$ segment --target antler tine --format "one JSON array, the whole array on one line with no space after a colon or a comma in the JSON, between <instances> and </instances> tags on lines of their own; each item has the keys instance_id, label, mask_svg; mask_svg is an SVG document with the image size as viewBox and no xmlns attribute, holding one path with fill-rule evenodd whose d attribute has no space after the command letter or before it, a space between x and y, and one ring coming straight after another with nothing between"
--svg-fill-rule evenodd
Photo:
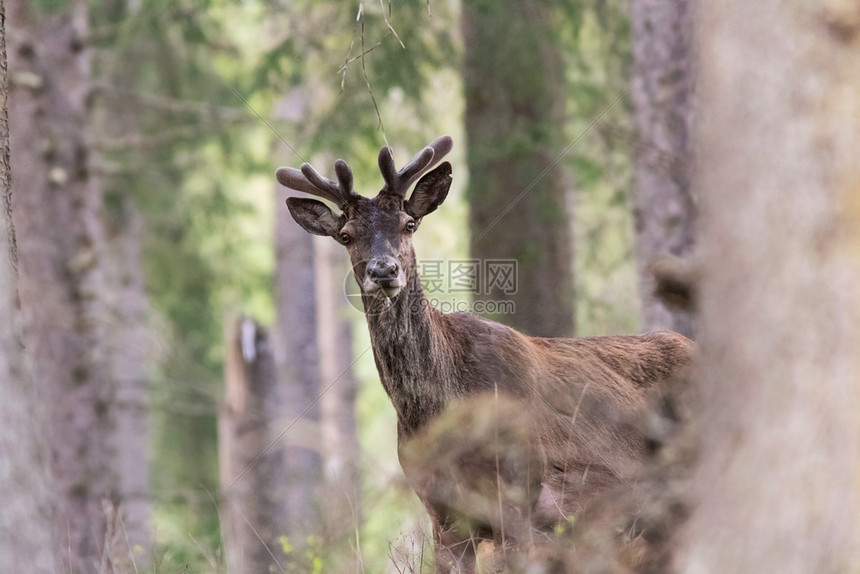
<instances>
[{"instance_id":1,"label":"antler tine","mask_svg":"<svg viewBox=\"0 0 860 574\"><path fill-rule=\"evenodd\" d=\"M335 163L335 170L339 183L336 183L320 175L313 167L308 164L302 164L302 172L309 181L314 185L322 189L330 191L337 198L335 201L342 210L358 196L353 189L353 174L344 160L337 160Z\"/></svg>"},{"instance_id":2,"label":"antler tine","mask_svg":"<svg viewBox=\"0 0 860 574\"><path fill-rule=\"evenodd\" d=\"M451 137L446 135L447 136L442 136L429 145L429 148L433 149L434 153L431 162L413 176L415 180L422 175L451 151L453 147L453 141Z\"/></svg>"},{"instance_id":3,"label":"antler tine","mask_svg":"<svg viewBox=\"0 0 860 574\"><path fill-rule=\"evenodd\" d=\"M355 196L358 195L354 192L353 183L353 173L344 160L338 159L335 163L335 170L339 183L339 191L344 200L348 202Z\"/></svg>"},{"instance_id":4,"label":"antler tine","mask_svg":"<svg viewBox=\"0 0 860 574\"><path fill-rule=\"evenodd\" d=\"M386 185L382 192L398 195L405 198L409 188L414 181L429 169L450 151L453 145L452 139L448 136L443 136L438 139L414 156L410 162L399 171L396 170L391 150L388 146L383 147L379 154L379 167Z\"/></svg>"},{"instance_id":5,"label":"antler tine","mask_svg":"<svg viewBox=\"0 0 860 574\"><path fill-rule=\"evenodd\" d=\"M391 149L386 146L380 150L379 159L379 164L380 170L386 183L383 192L405 197L409 187L413 179L414 174L427 166L432 160L435 151L431 147L426 147L420 152L400 171L396 171Z\"/></svg>"},{"instance_id":6,"label":"antler tine","mask_svg":"<svg viewBox=\"0 0 860 574\"><path fill-rule=\"evenodd\" d=\"M322 176L308 163L303 163L300 168L302 173L311 184L322 190L327 190L336 196L340 197L338 185L332 181Z\"/></svg>"},{"instance_id":7,"label":"antler tine","mask_svg":"<svg viewBox=\"0 0 860 574\"><path fill-rule=\"evenodd\" d=\"M397 185L397 173L393 157L393 152L389 146L383 146L380 150L378 158L378 163L380 171L386 184L385 188L391 190L395 189Z\"/></svg>"},{"instance_id":8,"label":"antler tine","mask_svg":"<svg viewBox=\"0 0 860 574\"><path fill-rule=\"evenodd\" d=\"M340 205L342 201L339 196L333 193L330 189L318 187L309 181L302 172L294 168L288 167L282 167L277 170L276 175L278 182L288 188L326 199Z\"/></svg>"},{"instance_id":9,"label":"antler tine","mask_svg":"<svg viewBox=\"0 0 860 574\"><path fill-rule=\"evenodd\" d=\"M276 177L281 184L289 188L329 200L336 204L340 209L344 209L351 201L355 194L352 187L353 183L352 172L343 160L338 160L335 165L339 185L320 175L313 167L306 163L302 164L301 170L287 167L282 167L277 170Z\"/></svg>"},{"instance_id":10,"label":"antler tine","mask_svg":"<svg viewBox=\"0 0 860 574\"><path fill-rule=\"evenodd\" d=\"M398 173L399 184L402 188L404 195L415 176L432 163L435 154L435 150L428 146L415 155L409 163L401 169Z\"/></svg>"}]
</instances>

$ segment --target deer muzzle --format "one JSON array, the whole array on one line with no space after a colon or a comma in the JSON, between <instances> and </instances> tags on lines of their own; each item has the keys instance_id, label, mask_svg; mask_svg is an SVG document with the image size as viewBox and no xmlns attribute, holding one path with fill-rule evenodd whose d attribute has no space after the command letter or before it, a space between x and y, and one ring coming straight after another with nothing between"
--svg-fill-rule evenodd
<instances>
[{"instance_id":1,"label":"deer muzzle","mask_svg":"<svg viewBox=\"0 0 860 574\"><path fill-rule=\"evenodd\" d=\"M390 256L382 256L373 258L368 262L363 283L363 290L369 294L380 292L389 298L396 296L405 284L405 275L401 266L395 258Z\"/></svg>"}]
</instances>

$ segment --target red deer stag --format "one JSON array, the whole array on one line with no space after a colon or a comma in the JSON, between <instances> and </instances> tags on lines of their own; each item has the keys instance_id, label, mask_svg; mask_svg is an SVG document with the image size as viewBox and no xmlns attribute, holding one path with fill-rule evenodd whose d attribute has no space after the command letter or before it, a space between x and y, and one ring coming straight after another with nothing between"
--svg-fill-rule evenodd
<instances>
[{"instance_id":1,"label":"red deer stag","mask_svg":"<svg viewBox=\"0 0 860 574\"><path fill-rule=\"evenodd\" d=\"M632 487L640 468L646 441L627 422L646 405L649 395L690 361L693 343L677 333L664 332L633 336L586 338L543 338L526 336L509 327L469 313L444 314L428 304L420 283L412 240L424 217L436 210L446 197L451 183L451 164L446 162L429 171L453 147L451 137L442 137L421 151L402 170L396 170L390 147L381 148L378 164L386 184L373 199L355 193L352 172L343 160L335 162L336 183L321 176L309 165L277 170L277 179L283 186L333 202L341 213L314 199L291 197L286 202L293 219L309 233L332 237L347 248L361 292L378 372L398 415L398 452L404 472L432 518L439 572L474 572L478 540L489 540L504 548L540 532L550 533L607 489L621 484ZM469 444L485 430L493 434L499 447L479 452ZM480 497L487 487L499 489L496 497ZM439 420L446 420L445 428L426 434ZM417 179L417 186L407 199L407 191ZM495 418L482 416L492 409Z\"/></svg>"}]
</instances>

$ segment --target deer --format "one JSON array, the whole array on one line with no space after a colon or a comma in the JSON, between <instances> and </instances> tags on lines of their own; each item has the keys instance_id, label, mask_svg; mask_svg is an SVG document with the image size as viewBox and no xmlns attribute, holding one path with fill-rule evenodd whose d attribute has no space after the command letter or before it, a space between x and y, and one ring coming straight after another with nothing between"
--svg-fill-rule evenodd
<instances>
[{"instance_id":1,"label":"deer","mask_svg":"<svg viewBox=\"0 0 860 574\"><path fill-rule=\"evenodd\" d=\"M294 221L310 234L331 237L346 248L361 295L378 375L397 413L398 456L406 478L430 515L438 572L475 572L478 545L487 540L497 551L554 531L612 488L635 488L646 442L628 421L635 417L664 383L690 365L695 344L680 334L668 332L586 338L546 338L527 336L505 325L468 312L444 313L429 305L419 275L413 240L425 217L437 210L447 197L452 181L452 165L440 160L452 150L453 140L445 135L418 152L401 170L396 169L391 147L379 151L378 162L384 185L373 198L355 192L352 172L344 160L334 162L335 181L327 179L305 162L300 168L280 167L275 174L280 185L331 202L339 213L318 199L290 196L285 202ZM472 445L488 428L498 440L488 449ZM475 496L487 489L496 491L489 496Z\"/></svg>"}]
</instances>

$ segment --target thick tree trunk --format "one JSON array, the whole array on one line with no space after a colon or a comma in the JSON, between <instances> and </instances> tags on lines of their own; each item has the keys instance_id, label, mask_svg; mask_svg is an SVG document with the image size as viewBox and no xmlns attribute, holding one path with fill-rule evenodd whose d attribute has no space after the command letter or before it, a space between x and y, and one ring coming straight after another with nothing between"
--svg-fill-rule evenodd
<instances>
[{"instance_id":1,"label":"thick tree trunk","mask_svg":"<svg viewBox=\"0 0 860 574\"><path fill-rule=\"evenodd\" d=\"M25 343L51 415L48 435L51 446L51 464L58 494L55 537L68 571L88 573L101 566L106 542L106 522L103 501L116 498L117 484L114 469L115 390L109 379L106 351L103 345L105 320L99 299L104 283L100 272L103 238L99 214L101 203L100 186L90 169L88 112L89 54L86 46L87 18L85 2L75 2L72 7L33 17L31 3L25 0L9 1L9 20L16 33L9 52L12 88L10 95L11 159L15 176L13 202L19 249L20 297L25 326Z\"/></svg>"},{"instance_id":2,"label":"thick tree trunk","mask_svg":"<svg viewBox=\"0 0 860 574\"><path fill-rule=\"evenodd\" d=\"M325 513L326 529L334 538L342 538L344 534L351 536L360 523L359 445L356 412L357 381L353 373L352 326L348 316L352 309L345 297L345 285L349 263L348 257L343 248L327 237L315 237L317 291L319 304L318 319L321 376L326 385L338 381L321 398L321 433L326 479Z\"/></svg>"},{"instance_id":3,"label":"thick tree trunk","mask_svg":"<svg viewBox=\"0 0 860 574\"><path fill-rule=\"evenodd\" d=\"M691 191L692 153L692 112L694 89L694 58L692 52L692 8L690 0L632 0L631 6L634 58L633 98L638 136L635 147L635 211L637 264L645 330L673 330L688 336L694 335L690 312L668 306L654 294L655 282L650 266L663 255L688 256L693 248L695 225L695 205Z\"/></svg>"},{"instance_id":4,"label":"thick tree trunk","mask_svg":"<svg viewBox=\"0 0 860 574\"><path fill-rule=\"evenodd\" d=\"M268 333L251 319L245 319L225 321L225 363L226 399L219 418L219 459L221 487L223 492L222 529L228 571L232 573L253 572L268 572L272 569L283 570L283 555L279 538L285 534L283 502L276 498L277 482L283 475L273 471L272 463L278 459L277 449L267 450L277 419L272 417L271 401L277 401L278 385Z\"/></svg>"},{"instance_id":5,"label":"thick tree trunk","mask_svg":"<svg viewBox=\"0 0 860 574\"><path fill-rule=\"evenodd\" d=\"M463 3L463 30L465 49L465 124L468 148L471 256L481 261L478 300L512 300L516 306L514 315L493 317L533 336L572 336L574 329L574 309L572 243L569 212L569 192L561 165L554 162L564 149L564 77L556 30L550 11L539 3L514 0L495 2L468 0ZM493 285L499 277L489 261L516 259L518 267L516 292Z\"/></svg>"},{"instance_id":6,"label":"thick tree trunk","mask_svg":"<svg viewBox=\"0 0 860 574\"><path fill-rule=\"evenodd\" d=\"M0 230L0 317L4 318L0 323L0 492L4 493L5 502L0 508L0 572L35 572L49 574L58 570L60 564L52 535L53 487L50 480L47 443L43 432L47 417L25 355L21 335L21 319L18 306L15 235L11 214L11 194L9 132L7 109L8 82L7 78L4 1L0 0L0 196L3 214Z\"/></svg>"},{"instance_id":7,"label":"thick tree trunk","mask_svg":"<svg viewBox=\"0 0 860 574\"><path fill-rule=\"evenodd\" d=\"M856 572L860 570L860 269L860 13L855 3L834 1L812 4L801 0L749 2L734 0L701 4L701 84L702 133L700 138L702 249L701 314L703 431L700 462L695 474L693 512L675 561L680 572Z\"/></svg>"},{"instance_id":8,"label":"thick tree trunk","mask_svg":"<svg viewBox=\"0 0 860 574\"><path fill-rule=\"evenodd\" d=\"M273 463L276 472L282 473L276 498L287 513L288 535L294 545L303 544L309 535L318 535L320 524L317 493L322 475L322 459L320 443L320 405L316 400L320 393L320 358L317 329L317 312L314 239L293 222L285 213L284 203L287 196L286 188L278 186L276 193L276 276L276 297L277 323L274 334L274 356L279 380L277 404L281 406L279 414L282 428L276 430L275 439L290 426L290 430L280 437L275 446L277 458Z\"/></svg>"}]
</instances>

